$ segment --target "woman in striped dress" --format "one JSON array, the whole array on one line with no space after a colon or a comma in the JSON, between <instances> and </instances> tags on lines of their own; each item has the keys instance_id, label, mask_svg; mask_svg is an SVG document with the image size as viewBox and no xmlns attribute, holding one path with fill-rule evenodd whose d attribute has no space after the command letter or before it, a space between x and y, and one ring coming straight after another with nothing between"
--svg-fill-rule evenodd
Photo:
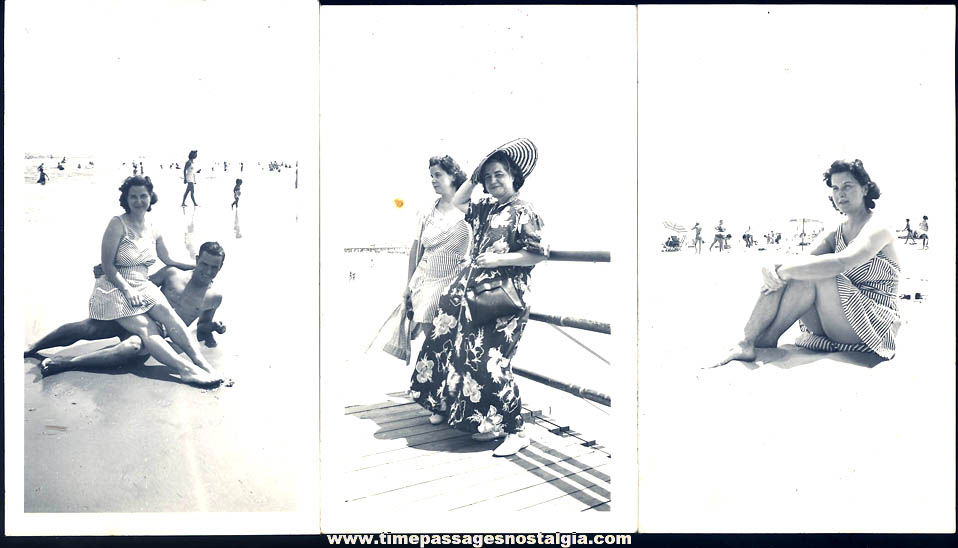
<instances>
[{"instance_id":1,"label":"woman in striped dress","mask_svg":"<svg viewBox=\"0 0 958 548\"><path fill-rule=\"evenodd\" d=\"M898 307L898 282L901 274L895 245L896 239L894 231L874 217L873 210L881 192L865 170L860 160L834 162L824 176L825 183L831 190L830 202L847 218L811 251L811 255L763 269L764 283L760 297L744 330L744 337L718 365L734 360L751 361L755 359L755 348L775 347L781 335L798 320L803 333L795 344L822 352L848 351L873 353L890 360L895 354L895 339L901 322Z\"/></svg>"},{"instance_id":2,"label":"woman in striped dress","mask_svg":"<svg viewBox=\"0 0 958 548\"><path fill-rule=\"evenodd\" d=\"M420 215L417 227L417 239L413 243L410 253L408 283L403 297L413 312L411 334L421 330L428 341L433 332L433 324L438 308L439 299L462 270L464 257L467 253L470 245L471 229L464 219L464 212L453 203L454 196L467 177L458 165L449 155L432 157L429 161L429 168L433 189L440 197L429 210ZM435 412L429 419L434 424L442 423L445 417ZM438 374L433 384L440 381Z\"/></svg>"},{"instance_id":3,"label":"woman in striped dress","mask_svg":"<svg viewBox=\"0 0 958 548\"><path fill-rule=\"evenodd\" d=\"M176 370L184 382L206 386L218 384L222 381L202 355L196 340L190 337L182 320L174 311L158 287L149 280L148 271L158 257L164 264L184 269L193 269L195 265L177 262L171 259L161 236L155 232L146 215L157 200L150 177L134 176L126 179L120 188L120 204L126 212L110 220L101 244L101 263L104 275L98 277L89 302L90 317L95 320L115 321L127 331L140 337L147 352L160 362ZM190 360L182 358L165 339L167 335L189 355Z\"/></svg>"}]
</instances>

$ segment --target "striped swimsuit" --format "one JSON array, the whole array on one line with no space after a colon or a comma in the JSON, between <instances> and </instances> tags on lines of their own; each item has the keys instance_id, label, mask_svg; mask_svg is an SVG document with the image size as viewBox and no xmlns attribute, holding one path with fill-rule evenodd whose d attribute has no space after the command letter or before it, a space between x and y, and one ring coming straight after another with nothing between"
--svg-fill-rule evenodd
<instances>
[{"instance_id":1,"label":"striped swimsuit","mask_svg":"<svg viewBox=\"0 0 958 548\"><path fill-rule=\"evenodd\" d=\"M149 267L156 262L156 238L151 226L147 226L142 235L138 236L125 222L122 217L118 217L124 227L124 233L120 240L113 263L119 274L143 298L143 303L135 307L131 305L122 292L104 275L97 278L95 286L89 301L89 310L90 318L100 320L111 320L139 315L147 312L158 302L162 302L165 298L158 287L149 280L148 273Z\"/></svg>"},{"instance_id":2,"label":"striped swimsuit","mask_svg":"<svg viewBox=\"0 0 958 548\"><path fill-rule=\"evenodd\" d=\"M865 263L836 276L839 295L845 316L863 343L851 344L835 342L823 336L810 333L804 325L800 325L803 333L795 343L799 346L823 352L873 352L886 359L891 359L895 354L895 338L901 323L898 307L898 284L900 276L900 266L880 250L877 255ZM841 224L836 231L835 250L837 254L846 247Z\"/></svg>"},{"instance_id":3,"label":"striped swimsuit","mask_svg":"<svg viewBox=\"0 0 958 548\"><path fill-rule=\"evenodd\" d=\"M420 239L424 252L409 283L414 313L414 321L422 323L431 323L437 312L439 299L462 269L461 260L468 253L471 237L471 229L464 219L464 213L457 208L442 213L435 207L421 219L421 235Z\"/></svg>"}]
</instances>

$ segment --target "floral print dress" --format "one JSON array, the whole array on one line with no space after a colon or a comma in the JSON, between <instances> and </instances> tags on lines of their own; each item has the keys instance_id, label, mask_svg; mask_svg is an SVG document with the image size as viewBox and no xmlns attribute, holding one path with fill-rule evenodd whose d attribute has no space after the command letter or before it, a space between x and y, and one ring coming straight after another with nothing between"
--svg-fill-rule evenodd
<instances>
[{"instance_id":1,"label":"floral print dress","mask_svg":"<svg viewBox=\"0 0 958 548\"><path fill-rule=\"evenodd\" d=\"M513 433L522 429L521 401L511 368L511 362L528 319L528 303L518 314L492 319L483 324L473 324L464 296L466 289L484 280L511 277L517 291L525 304L532 267L506 266L491 269L474 267L464 269L453 281L439 301L439 309L433 322L434 330L420 351L412 377L410 394L415 401L433 413L446 414L449 426L472 433L502 432ZM545 256L549 252L541 242L540 232L543 223L530 206L515 195L501 203L490 197L470 204L464 220L474 229L470 261L483 252L507 253L522 250Z\"/></svg>"}]
</instances>

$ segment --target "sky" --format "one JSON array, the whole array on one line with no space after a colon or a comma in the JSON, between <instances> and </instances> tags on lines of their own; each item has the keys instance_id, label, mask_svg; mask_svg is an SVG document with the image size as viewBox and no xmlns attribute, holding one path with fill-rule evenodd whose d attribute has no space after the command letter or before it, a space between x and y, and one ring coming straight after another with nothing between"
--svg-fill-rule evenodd
<instances>
[{"instance_id":1,"label":"sky","mask_svg":"<svg viewBox=\"0 0 958 548\"><path fill-rule=\"evenodd\" d=\"M545 220L547 236L563 248L606 249L618 238L616 225L634 220L635 156L635 7L591 8L567 7L334 7L325 7L321 19L320 81L322 218L336 225L348 220L343 246L401 242L408 245L415 236L415 211L430 206L436 198L428 177L428 158L449 153L469 175L483 157L496 147L521 136L531 139L539 149L539 162L521 193ZM396 198L405 200L403 209L393 205Z\"/></svg>"},{"instance_id":2,"label":"sky","mask_svg":"<svg viewBox=\"0 0 958 548\"><path fill-rule=\"evenodd\" d=\"M274 157L304 145L303 122L315 132L316 120L307 119L318 102L314 69L317 49L318 12L310 1L254 2L215 0L169 0L160 2L23 0L4 3L7 14L5 37L22 54L5 59L8 104L18 104L18 110L7 110L8 122L15 125L18 145L25 151L69 154L114 153L121 158L136 154L179 157L191 148L204 149L208 158L225 155Z\"/></svg>"},{"instance_id":3,"label":"sky","mask_svg":"<svg viewBox=\"0 0 958 548\"><path fill-rule=\"evenodd\" d=\"M654 224L666 219L689 226L698 221L710 228L721 218L738 229L807 215L834 224L840 218L828 201L822 174L835 159L859 158L883 192L875 211L888 215L903 227L905 217L918 220L925 213L944 227L954 218L955 146L953 9L943 6L928 8L885 6L862 9L858 7L720 6L666 7L644 6L639 9L639 218L652 213Z\"/></svg>"}]
</instances>

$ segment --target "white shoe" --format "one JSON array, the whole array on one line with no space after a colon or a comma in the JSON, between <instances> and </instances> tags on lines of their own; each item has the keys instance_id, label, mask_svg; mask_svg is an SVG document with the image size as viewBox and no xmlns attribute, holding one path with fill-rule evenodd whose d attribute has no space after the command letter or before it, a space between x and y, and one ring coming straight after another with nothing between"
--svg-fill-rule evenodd
<instances>
[{"instance_id":1,"label":"white shoe","mask_svg":"<svg viewBox=\"0 0 958 548\"><path fill-rule=\"evenodd\" d=\"M507 436L504 432L500 430L491 431L482 433L473 433L470 437L475 441L491 441L495 439L501 438Z\"/></svg>"},{"instance_id":2,"label":"white shoe","mask_svg":"<svg viewBox=\"0 0 958 548\"><path fill-rule=\"evenodd\" d=\"M496 456L510 456L529 446L531 442L529 438L515 434L509 434L503 442L494 450L493 455Z\"/></svg>"},{"instance_id":3,"label":"white shoe","mask_svg":"<svg viewBox=\"0 0 958 548\"><path fill-rule=\"evenodd\" d=\"M446 419L443 415L439 414L432 414L428 419L430 424L437 425L445 422L447 420Z\"/></svg>"}]
</instances>

